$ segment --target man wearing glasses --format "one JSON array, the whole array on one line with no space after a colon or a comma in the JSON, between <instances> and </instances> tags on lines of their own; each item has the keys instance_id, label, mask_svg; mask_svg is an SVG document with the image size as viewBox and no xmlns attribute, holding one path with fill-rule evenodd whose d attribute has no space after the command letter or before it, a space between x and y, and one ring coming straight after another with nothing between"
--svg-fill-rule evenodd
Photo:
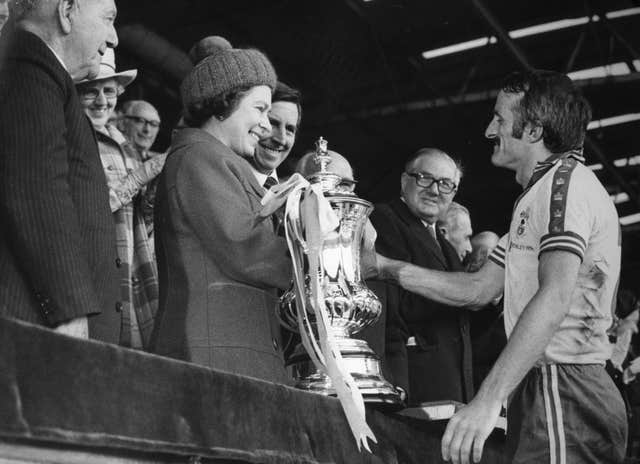
<instances>
[{"instance_id":1,"label":"man wearing glasses","mask_svg":"<svg viewBox=\"0 0 640 464\"><path fill-rule=\"evenodd\" d=\"M158 112L154 106L144 100L131 100L124 103L122 107L122 115L119 120L118 127L135 150L139 161L144 162L154 159L159 169L162 170L167 153L159 153L151 150L159 131L161 120ZM157 178L151 180L142 191L141 206L150 244L154 249L153 230L153 214L157 182Z\"/></svg>"},{"instance_id":2,"label":"man wearing glasses","mask_svg":"<svg viewBox=\"0 0 640 464\"><path fill-rule=\"evenodd\" d=\"M140 100L132 100L123 104L123 114L120 120L118 127L140 155L142 162L158 154L150 150L158 134L161 121L159 114L155 107L146 101Z\"/></svg>"},{"instance_id":3,"label":"man wearing glasses","mask_svg":"<svg viewBox=\"0 0 640 464\"><path fill-rule=\"evenodd\" d=\"M406 390L409 405L414 405L428 401L451 400L466 402L473 397L468 313L450 308L390 284L386 286L387 299L386 360L388 369L395 384ZM463 269L457 252L435 227L437 221L448 209L457 191L461 176L459 165L443 151L433 148L424 148L416 152L406 164L401 179L401 197L377 206L370 218L378 234L376 249L381 254L431 269L454 271Z\"/></svg>"}]
</instances>

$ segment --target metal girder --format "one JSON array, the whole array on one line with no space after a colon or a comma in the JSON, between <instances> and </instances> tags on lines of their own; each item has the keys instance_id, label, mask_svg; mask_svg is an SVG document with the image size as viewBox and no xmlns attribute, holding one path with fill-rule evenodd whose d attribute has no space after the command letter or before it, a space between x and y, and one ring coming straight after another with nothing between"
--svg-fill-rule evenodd
<instances>
[{"instance_id":1,"label":"metal girder","mask_svg":"<svg viewBox=\"0 0 640 464\"><path fill-rule=\"evenodd\" d=\"M498 93L498 88L489 90L464 93L448 96L444 96L432 99L415 100L410 102L381 106L349 113L336 114L329 118L316 118L312 113L305 116L306 120L305 126L310 127L321 125L332 124L361 119L369 119L375 117L382 117L405 113L432 109L484 101L494 100ZM640 80L640 71L629 75L609 76L579 80L574 82L577 87L584 88L621 83L625 83Z\"/></svg>"},{"instance_id":2,"label":"metal girder","mask_svg":"<svg viewBox=\"0 0 640 464\"><path fill-rule=\"evenodd\" d=\"M532 69L532 65L524 53L488 8L484 4L481 0L471 0L472 3L483 18L505 46L515 60L525 69ZM631 201L640 209L640 198L637 191L625 180L619 171L593 139L587 135L585 138L585 147L597 157L602 164L604 169L610 174L616 183L620 186L621 190L628 194Z\"/></svg>"},{"instance_id":3,"label":"metal girder","mask_svg":"<svg viewBox=\"0 0 640 464\"><path fill-rule=\"evenodd\" d=\"M612 22L607 16L604 9L601 5L595 9L596 12L600 18L602 25L608 30L611 35L627 52L630 59L625 60L631 71L639 71L635 65L633 60L640 60L640 54L633 46L616 28Z\"/></svg>"}]
</instances>

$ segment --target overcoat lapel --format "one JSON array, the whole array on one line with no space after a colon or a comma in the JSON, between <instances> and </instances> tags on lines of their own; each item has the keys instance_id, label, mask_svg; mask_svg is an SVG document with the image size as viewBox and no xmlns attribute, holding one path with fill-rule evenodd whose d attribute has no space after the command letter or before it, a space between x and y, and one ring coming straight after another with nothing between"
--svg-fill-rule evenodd
<instances>
[{"instance_id":1,"label":"overcoat lapel","mask_svg":"<svg viewBox=\"0 0 640 464\"><path fill-rule=\"evenodd\" d=\"M392 205L398 214L398 215L407 225L418 241L423 244L427 252L431 253L442 265L445 269L449 269L449 265L439 245L435 241L422 222L418 218L414 216L403 201L399 199L392 200Z\"/></svg>"}]
</instances>

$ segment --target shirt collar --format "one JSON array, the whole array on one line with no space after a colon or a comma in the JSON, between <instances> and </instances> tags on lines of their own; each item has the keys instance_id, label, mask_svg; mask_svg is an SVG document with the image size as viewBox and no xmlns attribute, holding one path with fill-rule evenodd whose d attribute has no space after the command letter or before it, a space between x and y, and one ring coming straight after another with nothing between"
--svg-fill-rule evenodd
<instances>
[{"instance_id":1,"label":"shirt collar","mask_svg":"<svg viewBox=\"0 0 640 464\"><path fill-rule=\"evenodd\" d=\"M267 177L272 177L278 180L278 178L277 174L275 170L268 174L265 174L257 170L251 162L250 161L250 166L253 173L256 179L261 186L264 185L265 181L266 181Z\"/></svg>"},{"instance_id":2,"label":"shirt collar","mask_svg":"<svg viewBox=\"0 0 640 464\"><path fill-rule=\"evenodd\" d=\"M436 225L435 223L431 224L421 219L422 220L420 220L425 227L432 229L432 230L434 233L435 236L436 232Z\"/></svg>"},{"instance_id":3,"label":"shirt collar","mask_svg":"<svg viewBox=\"0 0 640 464\"><path fill-rule=\"evenodd\" d=\"M570 158L572 158L581 163L585 163L585 159L582 155L581 151L573 150L568 152L560 154L554 154L543 161L537 163L534 168L532 176L527 186L528 189L544 176L549 170L552 167L558 162Z\"/></svg>"},{"instance_id":4,"label":"shirt collar","mask_svg":"<svg viewBox=\"0 0 640 464\"><path fill-rule=\"evenodd\" d=\"M69 72L67 67L63 60L62 59L54 49L45 41L43 41L59 62L66 71Z\"/></svg>"}]
</instances>

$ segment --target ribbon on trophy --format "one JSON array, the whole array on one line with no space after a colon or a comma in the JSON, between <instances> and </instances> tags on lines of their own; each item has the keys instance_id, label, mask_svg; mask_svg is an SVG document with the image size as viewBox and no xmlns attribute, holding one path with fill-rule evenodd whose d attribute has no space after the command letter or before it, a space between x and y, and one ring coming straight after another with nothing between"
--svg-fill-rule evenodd
<instances>
[{"instance_id":1,"label":"ribbon on trophy","mask_svg":"<svg viewBox=\"0 0 640 464\"><path fill-rule=\"evenodd\" d=\"M286 237L293 264L293 275L296 300L297 321L302 343L317 369L329 377L336 392L359 450L363 447L371 453L368 441L378 442L366 421L366 414L363 397L356 383L344 362L338 346L330 329L330 324L325 305L322 281L322 246L326 235L338 227L339 221L329 202L324 196L320 184L311 184L301 176L295 174L286 183L273 187L262 200L264 207L261 215L271 214L286 201L284 222ZM315 318L317 333L317 339L307 315L307 297L305 290L304 254L307 256L310 294L309 301Z\"/></svg>"}]
</instances>

